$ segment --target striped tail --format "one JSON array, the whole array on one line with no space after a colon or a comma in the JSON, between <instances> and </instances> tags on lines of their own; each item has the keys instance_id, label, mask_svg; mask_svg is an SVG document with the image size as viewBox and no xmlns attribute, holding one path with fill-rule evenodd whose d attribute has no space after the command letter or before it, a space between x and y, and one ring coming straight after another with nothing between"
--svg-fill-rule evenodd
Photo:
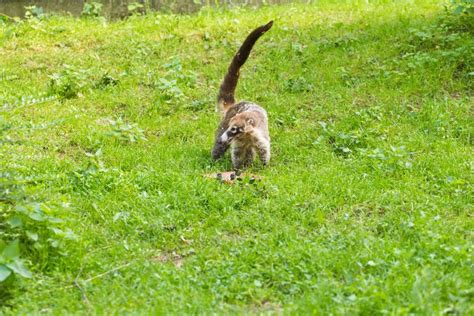
<instances>
[{"instance_id":1,"label":"striped tail","mask_svg":"<svg viewBox=\"0 0 474 316\"><path fill-rule=\"evenodd\" d=\"M224 115L228 108L234 104L235 104L235 100L234 95L240 73L240 69L246 61L256 41L273 26L273 21L271 21L265 25L258 27L249 34L233 59L230 65L222 83L221 84L218 96L218 107Z\"/></svg>"}]
</instances>

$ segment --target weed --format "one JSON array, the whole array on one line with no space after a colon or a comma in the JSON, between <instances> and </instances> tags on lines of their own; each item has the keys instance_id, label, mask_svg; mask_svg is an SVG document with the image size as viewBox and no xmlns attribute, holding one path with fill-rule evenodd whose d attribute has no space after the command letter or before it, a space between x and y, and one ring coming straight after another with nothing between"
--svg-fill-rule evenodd
<instances>
[{"instance_id":1,"label":"weed","mask_svg":"<svg viewBox=\"0 0 474 316\"><path fill-rule=\"evenodd\" d=\"M122 118L115 120L110 120L112 130L109 135L116 138L120 141L126 143L133 143L141 140L146 141L147 140L142 129L139 128L137 124L131 123L127 123L122 120Z\"/></svg>"},{"instance_id":2,"label":"weed","mask_svg":"<svg viewBox=\"0 0 474 316\"><path fill-rule=\"evenodd\" d=\"M101 77L99 81L96 85L96 87L101 88L105 88L108 86L114 86L118 84L119 82L120 81L107 73Z\"/></svg>"},{"instance_id":3,"label":"weed","mask_svg":"<svg viewBox=\"0 0 474 316\"><path fill-rule=\"evenodd\" d=\"M42 7L38 7L35 5L31 5L33 6L26 6L25 9L25 18L28 19L36 19L40 20L46 17L46 15L43 8Z\"/></svg>"},{"instance_id":4,"label":"weed","mask_svg":"<svg viewBox=\"0 0 474 316\"><path fill-rule=\"evenodd\" d=\"M55 73L49 76L50 79L49 86L50 93L53 94L60 96L59 97L67 99L76 97L88 84L88 71L81 69L76 69L75 67L65 64L62 71L59 73Z\"/></svg>"},{"instance_id":5,"label":"weed","mask_svg":"<svg viewBox=\"0 0 474 316\"><path fill-rule=\"evenodd\" d=\"M309 92L313 90L313 84L309 83L304 77L299 77L295 78L292 78L288 79L285 83L285 89L289 92L294 93Z\"/></svg>"},{"instance_id":6,"label":"weed","mask_svg":"<svg viewBox=\"0 0 474 316\"><path fill-rule=\"evenodd\" d=\"M81 16L86 17L92 18L101 16L103 4L102 3L91 1L93 2L88 2L84 3L84 6L82 11Z\"/></svg>"},{"instance_id":7,"label":"weed","mask_svg":"<svg viewBox=\"0 0 474 316\"><path fill-rule=\"evenodd\" d=\"M139 14L142 10L144 6L141 3L137 2L133 2L129 4L128 3L127 8L129 13L132 14Z\"/></svg>"},{"instance_id":8,"label":"weed","mask_svg":"<svg viewBox=\"0 0 474 316\"><path fill-rule=\"evenodd\" d=\"M1 230L0 235L0 283L14 274L26 278L31 278L31 272L26 268L25 260L31 260L46 267L52 264L51 258L64 252L64 246L67 241L75 239L75 234L64 224L62 219L56 216L63 214L67 204L45 200L36 190L34 182L42 181L6 172L1 174L0 191L0 214L1 218L0 225ZM20 254L20 245L24 251Z\"/></svg>"}]
</instances>

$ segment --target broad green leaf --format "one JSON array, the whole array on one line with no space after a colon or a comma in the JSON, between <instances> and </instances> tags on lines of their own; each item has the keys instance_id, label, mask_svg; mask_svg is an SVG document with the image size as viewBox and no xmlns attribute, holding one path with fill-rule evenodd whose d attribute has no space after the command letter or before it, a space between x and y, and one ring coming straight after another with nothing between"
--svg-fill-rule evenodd
<instances>
[{"instance_id":1,"label":"broad green leaf","mask_svg":"<svg viewBox=\"0 0 474 316\"><path fill-rule=\"evenodd\" d=\"M51 217L49 217L48 221L51 223L62 223L63 221L62 219Z\"/></svg>"},{"instance_id":2,"label":"broad green leaf","mask_svg":"<svg viewBox=\"0 0 474 316\"><path fill-rule=\"evenodd\" d=\"M19 241L18 240L14 240L5 247L2 252L2 256L3 256L5 260L9 261L19 257L20 253L19 245Z\"/></svg>"},{"instance_id":3,"label":"broad green leaf","mask_svg":"<svg viewBox=\"0 0 474 316\"><path fill-rule=\"evenodd\" d=\"M8 221L9 225L13 228L17 228L22 226L23 224L21 218L17 216L12 216Z\"/></svg>"},{"instance_id":4,"label":"broad green leaf","mask_svg":"<svg viewBox=\"0 0 474 316\"><path fill-rule=\"evenodd\" d=\"M44 219L43 215L39 213L35 212L30 214L29 213L29 217L34 220L37 221L43 221Z\"/></svg>"},{"instance_id":5,"label":"broad green leaf","mask_svg":"<svg viewBox=\"0 0 474 316\"><path fill-rule=\"evenodd\" d=\"M57 235L64 235L64 232L60 229L53 227L51 230Z\"/></svg>"},{"instance_id":6,"label":"broad green leaf","mask_svg":"<svg viewBox=\"0 0 474 316\"><path fill-rule=\"evenodd\" d=\"M454 13L459 15L463 12L464 8L463 6L459 5L454 11Z\"/></svg>"},{"instance_id":7,"label":"broad green leaf","mask_svg":"<svg viewBox=\"0 0 474 316\"><path fill-rule=\"evenodd\" d=\"M2 282L7 279L10 275L12 271L7 267L4 265L0 265L0 282Z\"/></svg>"},{"instance_id":8,"label":"broad green leaf","mask_svg":"<svg viewBox=\"0 0 474 316\"><path fill-rule=\"evenodd\" d=\"M6 264L6 266L19 275L26 278L31 278L32 276L31 272L25 267L21 259L17 259L11 263Z\"/></svg>"},{"instance_id":9,"label":"broad green leaf","mask_svg":"<svg viewBox=\"0 0 474 316\"><path fill-rule=\"evenodd\" d=\"M55 239L49 239L49 241L52 247L57 248L59 245L59 241Z\"/></svg>"},{"instance_id":10,"label":"broad green leaf","mask_svg":"<svg viewBox=\"0 0 474 316\"><path fill-rule=\"evenodd\" d=\"M29 236L27 237L34 241L37 241L39 238L38 234L34 232L28 231L26 231L26 235Z\"/></svg>"}]
</instances>

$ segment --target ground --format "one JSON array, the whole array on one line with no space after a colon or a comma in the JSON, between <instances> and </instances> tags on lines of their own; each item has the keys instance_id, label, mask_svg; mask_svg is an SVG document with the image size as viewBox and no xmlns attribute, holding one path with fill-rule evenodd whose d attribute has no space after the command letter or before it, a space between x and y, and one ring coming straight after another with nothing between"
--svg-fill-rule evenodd
<instances>
[{"instance_id":1,"label":"ground","mask_svg":"<svg viewBox=\"0 0 474 316\"><path fill-rule=\"evenodd\" d=\"M10 218L10 239L19 238L24 265L32 272L32 278L15 277L3 290L0 314L54 313L184 313L409 314L473 313L472 234L472 155L473 56L472 33L446 18L442 4L436 1L406 1L369 4L356 1L337 3L322 1L312 5L266 6L260 9L205 9L194 15L155 14L111 22L95 18L50 17L0 25L0 158L3 178L12 181L1 208L6 219L18 213L29 228L23 234ZM209 156L219 118L214 108L218 86L233 55L250 29L275 19L274 27L259 40L242 72L236 98L257 102L268 110L272 143L272 160L267 168L257 163L249 171L263 178L259 181L226 185L202 175L231 169L230 156L214 163Z\"/></svg>"}]
</instances>

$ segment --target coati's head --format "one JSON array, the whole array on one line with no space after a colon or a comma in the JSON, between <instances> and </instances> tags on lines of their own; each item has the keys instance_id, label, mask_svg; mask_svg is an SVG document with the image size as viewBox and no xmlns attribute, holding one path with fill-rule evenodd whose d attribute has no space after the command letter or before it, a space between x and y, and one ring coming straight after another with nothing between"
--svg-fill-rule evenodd
<instances>
[{"instance_id":1,"label":"coati's head","mask_svg":"<svg viewBox=\"0 0 474 316\"><path fill-rule=\"evenodd\" d=\"M255 119L248 113L242 113L235 116L230 120L228 129L222 134L219 140L221 143L225 143L229 144L236 139L242 138L251 133L255 126Z\"/></svg>"}]
</instances>

